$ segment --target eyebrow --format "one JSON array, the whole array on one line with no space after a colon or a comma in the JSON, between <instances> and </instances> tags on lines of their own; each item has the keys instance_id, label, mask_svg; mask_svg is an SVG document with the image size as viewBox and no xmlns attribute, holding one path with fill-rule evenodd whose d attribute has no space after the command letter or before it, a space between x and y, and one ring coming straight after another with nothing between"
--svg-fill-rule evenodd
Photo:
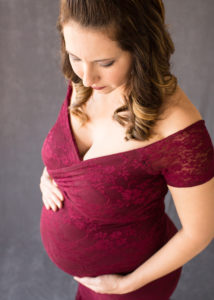
<instances>
[{"instance_id":1,"label":"eyebrow","mask_svg":"<svg viewBox=\"0 0 214 300\"><path fill-rule=\"evenodd\" d=\"M104 58L106 59L95 60L92 62L99 62L113 60L116 58ZM77 56L66 50L67 53L77 58L79 58Z\"/></svg>"}]
</instances>

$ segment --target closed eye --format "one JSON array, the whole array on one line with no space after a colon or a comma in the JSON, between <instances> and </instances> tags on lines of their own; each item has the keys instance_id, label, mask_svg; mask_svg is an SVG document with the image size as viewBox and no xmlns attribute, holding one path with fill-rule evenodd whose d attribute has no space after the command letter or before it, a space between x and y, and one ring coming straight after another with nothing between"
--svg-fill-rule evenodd
<instances>
[{"instance_id":1,"label":"closed eye","mask_svg":"<svg viewBox=\"0 0 214 300\"><path fill-rule=\"evenodd\" d=\"M103 64L100 66L105 67L109 67L113 65L114 63L114 61L111 62L107 64Z\"/></svg>"},{"instance_id":2,"label":"closed eye","mask_svg":"<svg viewBox=\"0 0 214 300\"><path fill-rule=\"evenodd\" d=\"M69 57L74 61L79 61L81 60L77 58Z\"/></svg>"},{"instance_id":3,"label":"closed eye","mask_svg":"<svg viewBox=\"0 0 214 300\"><path fill-rule=\"evenodd\" d=\"M109 67L113 65L115 61L112 61L107 64L100 64L100 66L105 67ZM80 59L70 56L71 60L74 61L82 61Z\"/></svg>"}]
</instances>

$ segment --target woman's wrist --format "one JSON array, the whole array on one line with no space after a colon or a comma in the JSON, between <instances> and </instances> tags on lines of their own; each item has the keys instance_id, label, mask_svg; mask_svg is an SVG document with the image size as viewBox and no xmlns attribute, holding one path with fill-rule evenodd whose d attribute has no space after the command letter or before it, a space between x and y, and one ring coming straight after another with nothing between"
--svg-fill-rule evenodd
<instances>
[{"instance_id":1,"label":"woman's wrist","mask_svg":"<svg viewBox=\"0 0 214 300\"><path fill-rule=\"evenodd\" d=\"M138 289L135 285L133 280L132 273L128 273L130 274L124 276L121 281L120 284L119 289L123 295L124 294L129 293L135 291L137 289Z\"/></svg>"}]
</instances>

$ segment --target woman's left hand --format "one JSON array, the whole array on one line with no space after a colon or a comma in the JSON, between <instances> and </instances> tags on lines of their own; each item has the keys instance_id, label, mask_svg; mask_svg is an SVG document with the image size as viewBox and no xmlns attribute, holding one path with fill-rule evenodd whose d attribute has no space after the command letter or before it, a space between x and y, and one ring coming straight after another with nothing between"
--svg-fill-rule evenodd
<instances>
[{"instance_id":1,"label":"woman's left hand","mask_svg":"<svg viewBox=\"0 0 214 300\"><path fill-rule=\"evenodd\" d=\"M74 279L85 286L94 291L98 293L105 294L123 294L128 293L128 290L126 290L126 284L125 284L127 277L125 276L114 274L106 274L101 276L93 277L82 277L82 278L74 276Z\"/></svg>"}]
</instances>

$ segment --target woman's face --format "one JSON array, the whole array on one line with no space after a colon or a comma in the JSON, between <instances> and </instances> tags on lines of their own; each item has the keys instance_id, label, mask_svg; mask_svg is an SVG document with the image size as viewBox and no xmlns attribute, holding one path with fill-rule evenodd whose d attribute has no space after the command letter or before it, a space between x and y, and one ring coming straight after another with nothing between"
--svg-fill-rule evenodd
<instances>
[{"instance_id":1,"label":"woman's face","mask_svg":"<svg viewBox=\"0 0 214 300\"><path fill-rule=\"evenodd\" d=\"M69 55L69 59L73 70L82 81L84 86L95 88L104 88L96 91L99 93L108 94L115 90L122 90L127 80L131 67L132 61L132 57L130 53L119 48L117 42L113 41L105 34L101 31L85 28L75 22L71 21L64 25L63 31L65 42L66 50Z\"/></svg>"}]
</instances>

